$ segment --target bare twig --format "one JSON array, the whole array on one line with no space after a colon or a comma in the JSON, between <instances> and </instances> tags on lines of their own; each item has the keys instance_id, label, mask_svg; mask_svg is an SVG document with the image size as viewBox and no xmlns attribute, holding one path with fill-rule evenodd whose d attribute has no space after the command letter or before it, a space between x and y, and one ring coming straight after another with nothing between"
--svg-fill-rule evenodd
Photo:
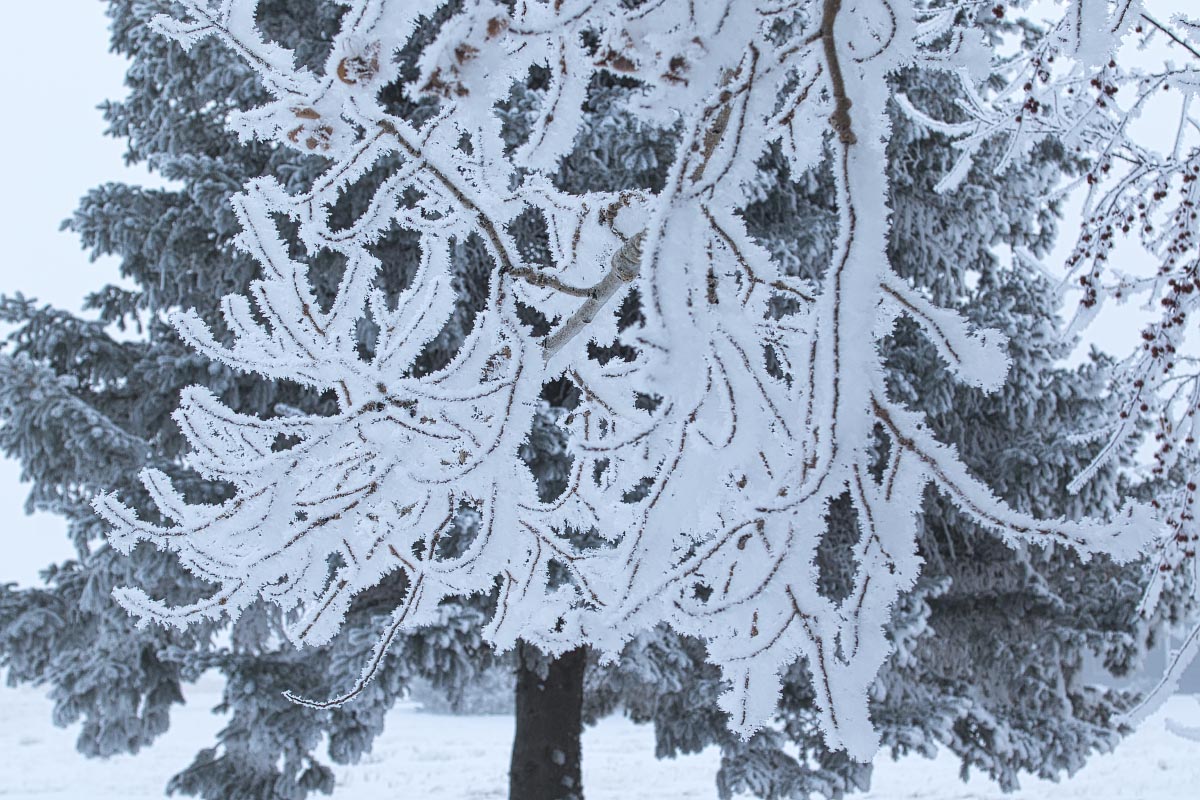
<instances>
[{"instance_id":1,"label":"bare twig","mask_svg":"<svg viewBox=\"0 0 1200 800\"><path fill-rule=\"evenodd\" d=\"M1198 50L1170 28L1162 23L1152 16L1146 13L1141 13L1139 17L1163 33L1174 42L1182 47L1190 53L1195 58L1200 59L1200 50Z\"/></svg>"}]
</instances>

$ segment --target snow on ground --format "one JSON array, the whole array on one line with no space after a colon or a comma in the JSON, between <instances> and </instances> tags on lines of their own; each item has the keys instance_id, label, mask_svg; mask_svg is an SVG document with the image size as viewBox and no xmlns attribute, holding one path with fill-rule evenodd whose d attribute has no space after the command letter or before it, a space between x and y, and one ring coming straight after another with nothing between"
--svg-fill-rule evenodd
<instances>
[{"instance_id":1,"label":"snow on ground","mask_svg":"<svg viewBox=\"0 0 1200 800\"><path fill-rule=\"evenodd\" d=\"M72 748L76 731L55 728L50 721L50 703L37 690L0 688L0 798L7 800L144 800L161 797L168 777L189 762L196 749L209 745L222 720L208 711L219 699L219 683L208 679L189 691L189 704L175 711L170 732L143 754L96 761L82 758ZM1178 800L1195 796L1200 782L1200 743L1184 740L1166 731L1166 719L1193 726L1200 725L1200 704L1195 697L1177 696L1111 755L1096 758L1074 778L1059 785L1027 778L1020 792L1007 796L980 777L961 784L956 760L947 754L934 760L910 759L897 763L881 757L875 773L875 790L861 800L1104 800ZM506 770L513 724L509 716L454 717L422 713L414 704L396 708L386 731L362 764L338 769L337 800L496 800L506 796ZM654 760L652 730L612 717L584 734L584 783L588 800L716 800L713 779L718 763L716 750L665 762Z\"/></svg>"}]
</instances>

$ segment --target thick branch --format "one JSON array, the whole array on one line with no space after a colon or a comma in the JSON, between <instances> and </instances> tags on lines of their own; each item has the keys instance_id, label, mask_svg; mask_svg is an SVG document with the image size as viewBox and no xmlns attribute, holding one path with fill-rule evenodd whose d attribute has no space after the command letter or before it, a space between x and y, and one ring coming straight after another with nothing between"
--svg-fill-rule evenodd
<instances>
[{"instance_id":1,"label":"thick branch","mask_svg":"<svg viewBox=\"0 0 1200 800\"><path fill-rule=\"evenodd\" d=\"M643 231L630 238L612 257L610 271L604 278L587 291L587 300L556 330L543 341L544 357L548 360L552 358L585 327L591 323L620 287L634 280L639 275L643 243L647 232Z\"/></svg>"},{"instance_id":2,"label":"thick branch","mask_svg":"<svg viewBox=\"0 0 1200 800\"><path fill-rule=\"evenodd\" d=\"M852 104L846 93L844 77L841 67L834 36L834 24L842 6L842 0L825 0L820 33L826 62L829 68L831 86L835 101L835 109L831 117L831 125L838 134L840 141L847 145L855 144L857 139L852 129L850 111Z\"/></svg>"}]
</instances>

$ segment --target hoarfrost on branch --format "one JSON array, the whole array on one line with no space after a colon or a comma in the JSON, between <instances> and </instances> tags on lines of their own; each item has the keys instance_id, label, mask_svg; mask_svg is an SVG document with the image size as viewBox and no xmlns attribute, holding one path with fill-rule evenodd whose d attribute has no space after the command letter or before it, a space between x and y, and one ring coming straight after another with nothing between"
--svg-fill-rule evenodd
<instances>
[{"instance_id":1,"label":"hoarfrost on branch","mask_svg":"<svg viewBox=\"0 0 1200 800\"><path fill-rule=\"evenodd\" d=\"M234 615L261 598L288 611L288 636L299 646L334 637L353 597L399 570L408 585L356 687L320 705L348 700L369 681L398 633L436 621L440 601L459 594L496 593L486 638L503 649L522 639L555 654L586 643L612 659L636 633L663 622L704 639L730 686L720 700L734 730L748 737L774 714L782 670L801 656L809 666L827 744L866 761L878 745L868 712L868 691L891 646L885 632L893 602L918 577L917 524L927 486L1006 540L1135 558L1158 528L1147 508L1131 505L1110 521L1038 520L1003 504L915 414L889 397L878 345L902 316L918 324L960 381L988 392L1004 384L1006 340L933 303L888 267L889 77L909 68L955 71L984 119L999 99L981 96L993 55L980 25L990 6L902 0L558 0L551 2L349 0L323 71L307 70L256 26L256 0L182 0L183 15L156 24L186 47L213 35L242 55L273 99L231 123L239 135L325 157L328 167L305 191L289 192L269 174L249 183L235 200L243 247L262 267L248 294L225 297L223 332L185 311L174 319L180 334L199 351L232 367L336 394L338 414L263 418L235 413L202 388L187 391L175 418L194 447L193 468L234 490L221 505L188 504L163 473L147 469L143 481L168 526L149 524L111 494L96 499L118 549L150 540L217 587L212 596L187 607L171 607L134 588L121 589L118 600L143 620L175 624ZM831 261L815 283L786 276L750 236L737 211L751 199L757 160L778 143L796 176L825 163L835 178L839 228ZM590 85L602 71L631 83L626 112L676 141L662 190L577 194L555 181L559 160L573 148ZM579 390L580 404L561 420L573 453L572 480L558 497L543 499L520 455L544 383L564 376ZM455 310L450 247L475 236L493 261L486 303L454 358L441 370L422 375L413 364ZM837 601L817 592L815 557L831 501L848 493L860 526L852 593ZM384 296L370 245L393 224L420 235L421 267L397 299ZM1116 18L1096 30L1057 29L1046 41L1085 70L1116 45L1127 25ZM331 251L346 262L336 298L323 308L280 227L284 217L307 252ZM413 120L390 114L379 99L380 89L401 79L396 55L419 30L432 32L403 88L433 112ZM544 76L524 143L507 147L497 105L537 67ZM342 192L382 164L390 165L369 206L349 227L331 228L330 213ZM518 251L508 227L526 213L543 220L551 258L537 264ZM1108 3L1065 2L1064 19L1109 20ZM355 331L364 318L378 331L373 351L365 358ZM995 132L981 122L965 135L964 153ZM638 324L618 325L617 308L637 302ZM523 310L534 308L551 326L536 335ZM446 538L465 527L475 535L453 547ZM591 546L570 531L595 532Z\"/></svg>"}]
</instances>

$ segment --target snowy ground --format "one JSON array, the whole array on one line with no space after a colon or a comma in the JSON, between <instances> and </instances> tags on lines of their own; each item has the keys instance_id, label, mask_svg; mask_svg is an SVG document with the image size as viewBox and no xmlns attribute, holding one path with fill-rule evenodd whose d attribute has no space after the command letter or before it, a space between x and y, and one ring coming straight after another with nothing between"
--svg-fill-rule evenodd
<instances>
[{"instance_id":1,"label":"snowy ground","mask_svg":"<svg viewBox=\"0 0 1200 800\"><path fill-rule=\"evenodd\" d=\"M93 761L78 756L73 750L74 731L55 728L49 721L50 703L33 690L0 688L0 798L7 800L146 800L159 797L170 774L188 763L195 750L210 743L221 719L208 712L218 699L218 684L206 681L190 691L189 704L175 712L171 730L155 747L139 756ZM1200 704L1195 697L1178 696L1112 755L1096 759L1069 782L1054 784L1026 779L1022 792L1006 796L988 782L976 778L966 785L957 780L957 764L952 757L894 763L883 758L876 767L875 790L862 800L1106 800L1179 800L1196 796L1200 781L1200 744L1179 738L1164 729L1167 717L1188 725L1200 725ZM411 705L396 710L386 731L364 763L339 770L339 786L333 797L349 800L485 800L504 798L512 722L510 717L452 717L422 713ZM651 731L622 719L609 719L584 734L584 779L588 800L714 800L713 778L718 761L715 750L672 761L655 761Z\"/></svg>"}]
</instances>

